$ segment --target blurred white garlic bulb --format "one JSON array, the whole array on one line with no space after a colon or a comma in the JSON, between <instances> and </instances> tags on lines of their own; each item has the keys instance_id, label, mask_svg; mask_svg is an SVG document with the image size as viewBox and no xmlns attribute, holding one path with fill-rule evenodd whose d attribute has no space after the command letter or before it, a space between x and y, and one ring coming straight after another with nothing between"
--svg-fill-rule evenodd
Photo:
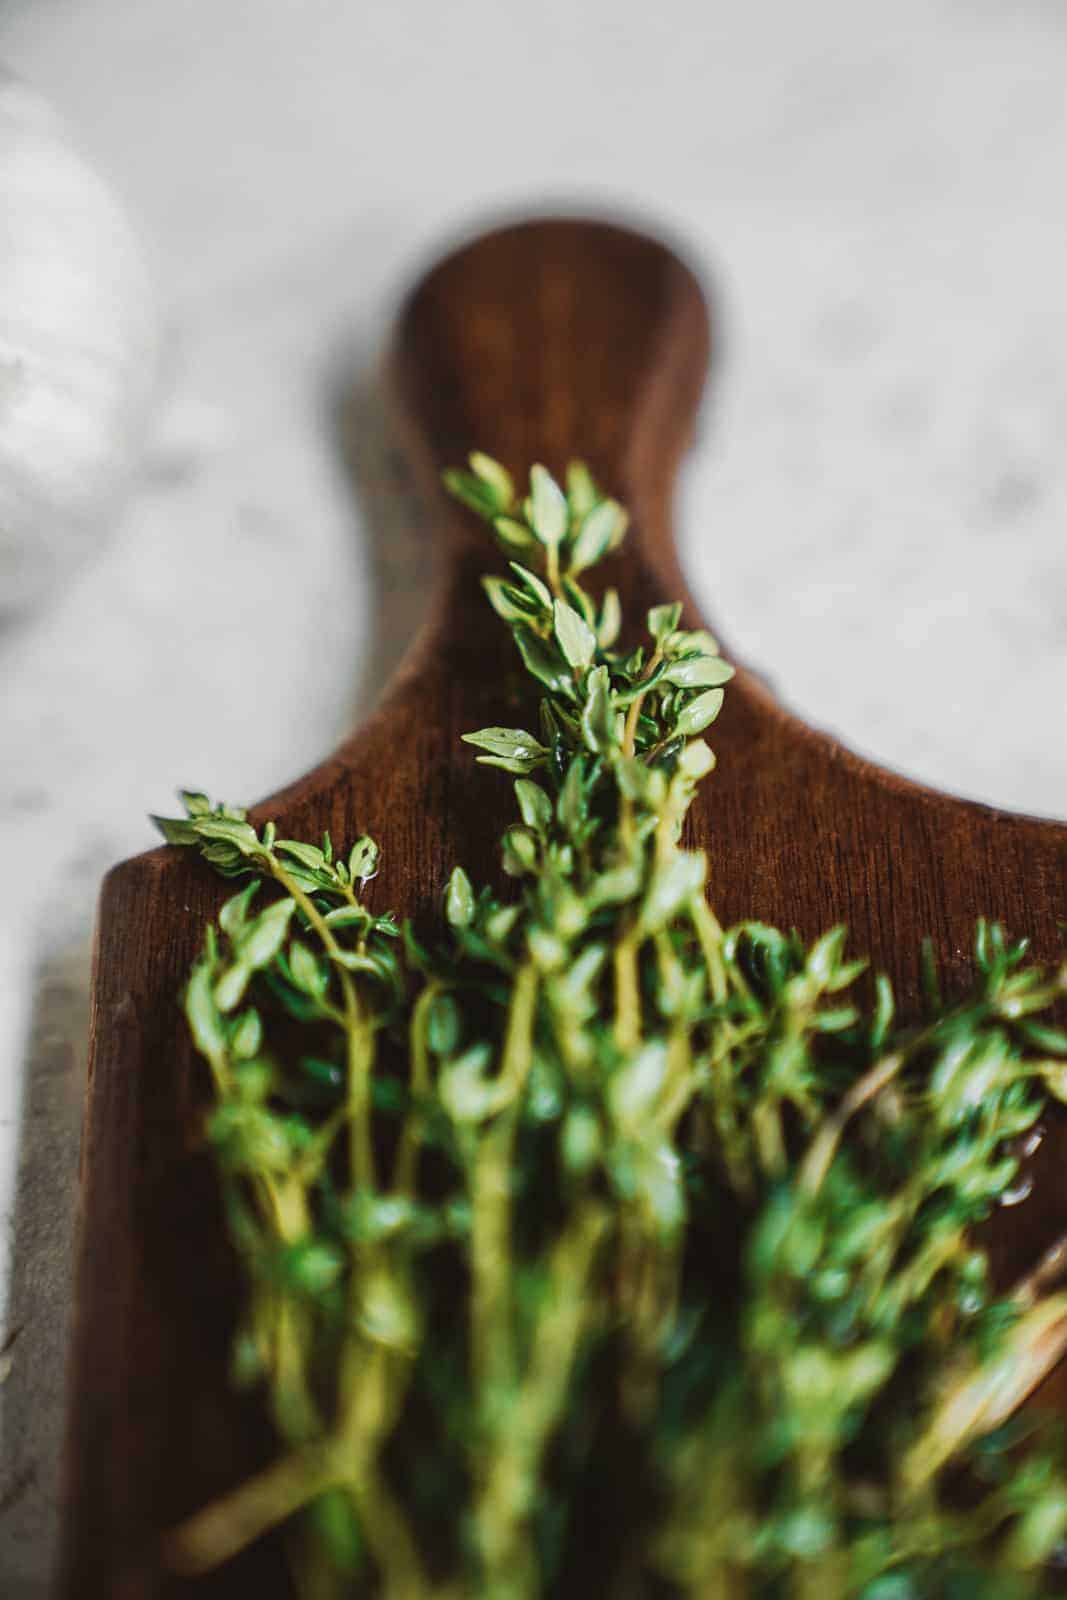
<instances>
[{"instance_id":1,"label":"blurred white garlic bulb","mask_svg":"<svg viewBox=\"0 0 1067 1600\"><path fill-rule=\"evenodd\" d=\"M45 598L94 547L112 519L141 450L156 361L156 325L146 270L126 218L108 186L71 144L56 114L32 89L0 68L0 616L16 613Z\"/></svg>"}]
</instances>

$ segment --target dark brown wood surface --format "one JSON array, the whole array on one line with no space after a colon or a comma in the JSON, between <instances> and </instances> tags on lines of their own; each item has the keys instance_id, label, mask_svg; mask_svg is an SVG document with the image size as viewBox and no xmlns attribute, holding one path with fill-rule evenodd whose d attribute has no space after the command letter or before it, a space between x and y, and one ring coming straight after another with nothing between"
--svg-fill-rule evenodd
<instances>
[{"instance_id":1,"label":"dark brown wood surface","mask_svg":"<svg viewBox=\"0 0 1067 1600\"><path fill-rule=\"evenodd\" d=\"M476 767L459 733L511 719L521 686L507 637L486 606L476 579L494 560L481 529L441 494L438 471L478 446L522 474L535 459L558 471L576 454L633 510L635 529L610 573L632 618L649 604L686 595L670 527L672 483L695 421L711 345L706 304L695 277L657 241L597 222L543 221L494 231L448 257L416 289L400 315L387 371L398 423L427 505L425 567L437 595L431 617L371 720L311 775L258 808L290 836L376 834L385 850L374 903L422 918L436 910L450 867L459 860L475 877L496 873L494 841L510 803L510 784ZM187 854L160 849L114 869L103 886L98 923L83 1161L83 1221L70 1392L63 1586L65 1600L181 1594L270 1600L290 1593L278 1552L265 1545L193 1587L165 1578L158 1565L158 1533L267 1457L271 1440L226 1387L227 1342L239 1291L221 1231L211 1170L196 1141L206 1085L185 1043L175 996L224 887ZM783 711L750 673L740 671L713 736L721 761L696 808L692 831L709 853L714 901L723 920L754 916L814 934L840 920L850 924L853 946L893 976L905 1006L915 1001L917 944L931 934L952 979L965 974L978 913L1030 934L1039 955L1057 955L1057 917L1067 913L1067 826L1010 815L936 794L869 765ZM997 1255L1019 1269L1067 1222L1066 1140L1054 1129L1039 1152L1033 1197L998 1222ZM706 537L730 542L729 528L708 528Z\"/></svg>"}]
</instances>

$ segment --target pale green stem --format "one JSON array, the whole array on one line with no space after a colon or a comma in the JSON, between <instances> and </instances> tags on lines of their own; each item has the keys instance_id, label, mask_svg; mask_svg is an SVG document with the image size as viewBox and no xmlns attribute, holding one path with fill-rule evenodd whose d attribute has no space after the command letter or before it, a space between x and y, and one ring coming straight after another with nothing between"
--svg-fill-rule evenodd
<instances>
[{"instance_id":1,"label":"pale green stem","mask_svg":"<svg viewBox=\"0 0 1067 1600\"><path fill-rule=\"evenodd\" d=\"M430 1008L439 991L439 985L429 983L414 1004L409 1032L409 1046L411 1069L410 1085L413 1107L405 1121L396 1157L394 1173L394 1188L398 1194L409 1195L413 1192L419 1143L421 1135L421 1113L418 1103L428 1094L430 1087L430 1058L426 1032Z\"/></svg>"},{"instance_id":2,"label":"pale green stem","mask_svg":"<svg viewBox=\"0 0 1067 1600\"><path fill-rule=\"evenodd\" d=\"M655 1123L665 1132L671 1132L696 1092L697 1086L694 1075L692 1054L688 1034L684 1026L676 1023L672 1030L668 1044L668 1064L666 1078L659 1105L655 1113Z\"/></svg>"},{"instance_id":3,"label":"pale green stem","mask_svg":"<svg viewBox=\"0 0 1067 1600\"><path fill-rule=\"evenodd\" d=\"M583 1332L587 1329L595 1302L588 1288L596 1254L609 1222L607 1212L593 1202L583 1204L553 1248L548 1268L549 1286L532 1340L529 1366L513 1404L491 1432L488 1457L482 1463L481 1487L475 1504L475 1527L485 1574L477 1592L494 1600L532 1600L542 1592L529 1525L537 1490L540 1463L563 1410Z\"/></svg>"},{"instance_id":4,"label":"pale green stem","mask_svg":"<svg viewBox=\"0 0 1067 1600\"><path fill-rule=\"evenodd\" d=\"M546 576L550 590L556 598L564 599L560 576L559 545L549 543L546 547Z\"/></svg>"},{"instance_id":5,"label":"pale green stem","mask_svg":"<svg viewBox=\"0 0 1067 1600\"><path fill-rule=\"evenodd\" d=\"M723 930L703 895L695 895L689 904L690 915L708 970L711 998L715 1004L722 1004L728 996L728 985L722 951Z\"/></svg>"},{"instance_id":6,"label":"pale green stem","mask_svg":"<svg viewBox=\"0 0 1067 1600\"><path fill-rule=\"evenodd\" d=\"M614 950L615 991L616 999L615 1036L621 1050L635 1049L641 1038L641 1015L639 969L639 942L635 930L635 920L631 914ZM624 758L633 757L635 750L637 725L645 695L643 690L630 703L625 721L621 752ZM624 849L632 846L634 827L633 803L626 794L621 794L619 832ZM645 670L644 677L650 676L662 658L658 645Z\"/></svg>"},{"instance_id":7,"label":"pale green stem","mask_svg":"<svg viewBox=\"0 0 1067 1600\"><path fill-rule=\"evenodd\" d=\"M471 1265L472 1279L471 1332L475 1387L483 1394L509 1379L513 1371L510 1292L511 1286L511 1166L516 1122L516 1104L531 1064L538 984L537 969L528 963L520 968L513 986L499 1078L511 1091L508 1104L482 1139L471 1174L472 1194Z\"/></svg>"},{"instance_id":8,"label":"pale green stem","mask_svg":"<svg viewBox=\"0 0 1067 1600\"><path fill-rule=\"evenodd\" d=\"M832 1162L847 1123L859 1110L885 1088L901 1070L907 1060L907 1052L900 1051L884 1057L855 1082L842 1099L834 1114L826 1119L807 1150L798 1174L798 1187L813 1195L818 1191Z\"/></svg>"},{"instance_id":9,"label":"pale green stem","mask_svg":"<svg viewBox=\"0 0 1067 1600\"><path fill-rule=\"evenodd\" d=\"M615 982L615 1038L621 1050L630 1051L635 1050L641 1039L641 1007L638 956L639 944L632 919L616 944L613 957Z\"/></svg>"},{"instance_id":10,"label":"pale green stem","mask_svg":"<svg viewBox=\"0 0 1067 1600\"><path fill-rule=\"evenodd\" d=\"M272 874L301 909L336 966L344 1004L344 1023L347 1039L348 1073L348 1102L351 1119L350 1146L353 1179L357 1187L374 1188L374 1163L369 1114L369 1080L373 1057L373 1040L361 1007L356 986L342 962L343 952L329 926L309 895L296 882L272 853L268 858Z\"/></svg>"},{"instance_id":11,"label":"pale green stem","mask_svg":"<svg viewBox=\"0 0 1067 1600\"><path fill-rule=\"evenodd\" d=\"M291 1440L308 1440L321 1430L321 1418L312 1396L306 1372L309 1320L308 1309L281 1289L270 1292L267 1303L273 1312L271 1339L274 1355L270 1380L273 1413L280 1431ZM300 1183L292 1178L272 1179L268 1177L263 1180L278 1236L287 1244L295 1244L305 1237L310 1228L306 1195Z\"/></svg>"},{"instance_id":12,"label":"pale green stem","mask_svg":"<svg viewBox=\"0 0 1067 1600\"><path fill-rule=\"evenodd\" d=\"M777 1179L784 1174L787 1159L781 1119L780 1102L768 1098L756 1104L751 1113L753 1134L760 1165L765 1175Z\"/></svg>"},{"instance_id":13,"label":"pale green stem","mask_svg":"<svg viewBox=\"0 0 1067 1600\"><path fill-rule=\"evenodd\" d=\"M345 1355L345 1376L348 1387L340 1425L340 1438L336 1455L341 1475L359 1509L361 1528L383 1577L384 1595L412 1598L423 1593L425 1586L415 1540L405 1516L386 1485L377 1464L379 1444L395 1420L410 1371L410 1358L369 1342L353 1331L349 1334Z\"/></svg>"},{"instance_id":14,"label":"pale green stem","mask_svg":"<svg viewBox=\"0 0 1067 1600\"><path fill-rule=\"evenodd\" d=\"M196 1577L223 1563L309 1503L315 1497L337 1483L340 1477L336 1460L329 1446L318 1442L285 1455L166 1534L162 1547L167 1568L183 1576Z\"/></svg>"},{"instance_id":15,"label":"pale green stem","mask_svg":"<svg viewBox=\"0 0 1067 1600\"><path fill-rule=\"evenodd\" d=\"M353 1481L351 1488L360 1518L360 1526L381 1575L383 1600L420 1600L431 1591L407 1518L379 1472L368 1468Z\"/></svg>"},{"instance_id":16,"label":"pale green stem","mask_svg":"<svg viewBox=\"0 0 1067 1600\"><path fill-rule=\"evenodd\" d=\"M631 758L635 752L637 726L646 691L643 690L636 695L629 705L625 721L622 745L622 756ZM662 660L662 650L658 645L649 660L643 675L644 680L650 677Z\"/></svg>"},{"instance_id":17,"label":"pale green stem","mask_svg":"<svg viewBox=\"0 0 1067 1600\"><path fill-rule=\"evenodd\" d=\"M356 1245L349 1291L351 1329L343 1352L340 1385L342 1412L341 1428L350 1462L349 1481L355 1499L370 1497L375 1509L375 1529L363 1529L383 1572L388 1597L403 1600L421 1593L416 1547L401 1514L378 1477L373 1460L389 1407L388 1360L378 1346L369 1357L365 1342L355 1331L359 1323L363 1273L373 1264L374 1250ZM370 1081L374 1055L374 1036L362 1008L356 984L339 960L343 952L313 901L292 882L285 870L272 860L272 870L300 906L338 968L338 977L344 1004L344 1023L347 1045L347 1112L350 1128L350 1162L352 1183L357 1190L373 1191L376 1183L370 1112Z\"/></svg>"}]
</instances>

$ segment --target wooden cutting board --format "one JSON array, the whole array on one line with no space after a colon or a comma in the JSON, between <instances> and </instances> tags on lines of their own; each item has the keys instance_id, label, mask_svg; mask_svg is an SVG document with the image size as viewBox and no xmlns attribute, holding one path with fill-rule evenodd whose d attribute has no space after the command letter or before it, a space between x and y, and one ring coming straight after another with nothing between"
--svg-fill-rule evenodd
<instances>
[{"instance_id":1,"label":"wooden cutting board","mask_svg":"<svg viewBox=\"0 0 1067 1600\"><path fill-rule=\"evenodd\" d=\"M657 602L686 596L670 525L673 479L692 432L712 344L706 304L694 275L659 242L621 228L575 220L533 222L488 233L447 258L414 289L399 318L387 365L388 392L427 507L425 568L436 597L430 618L371 720L310 775L256 809L291 837L377 835L385 852L373 904L419 918L435 913L451 866L460 861L475 878L497 874L494 842L510 809L510 783L476 768L461 732L511 721L521 686L509 640L483 599L477 577L497 560L474 520L442 495L438 472L481 447L521 475L537 459L559 472L575 454L634 512L634 531L603 580L617 584L629 618ZM194 1587L164 1577L158 1565L158 1535L271 1454L262 1422L227 1390L227 1345L240 1290L224 1240L211 1166L197 1145L206 1085L186 1042L175 995L227 887L188 854L162 848L115 868L103 885L97 934L83 1164L83 1211L70 1394L62 1593L71 1600L180 1594L271 1600L291 1592L278 1552L265 1544ZM721 765L695 806L691 835L708 851L713 898L723 921L753 916L814 934L845 920L854 946L891 973L905 1010L916 1002L918 941L931 934L951 981L966 973L976 916L986 914L1032 936L1038 955L1058 955L1057 918L1067 913L1067 826L1015 816L932 793L861 760L783 710L754 676L741 669L713 734ZM997 1258L1019 1271L1067 1224L1066 1139L1057 1124L1038 1154L1033 1197L997 1220ZM706 531L729 549L729 527ZM687 626L701 622L687 597Z\"/></svg>"}]
</instances>

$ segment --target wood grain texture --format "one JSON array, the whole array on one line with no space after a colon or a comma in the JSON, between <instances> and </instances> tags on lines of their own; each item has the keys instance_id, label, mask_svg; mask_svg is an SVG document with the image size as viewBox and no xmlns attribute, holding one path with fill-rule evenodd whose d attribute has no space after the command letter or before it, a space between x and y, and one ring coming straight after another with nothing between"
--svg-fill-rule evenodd
<instances>
[{"instance_id":1,"label":"wood grain texture","mask_svg":"<svg viewBox=\"0 0 1067 1600\"><path fill-rule=\"evenodd\" d=\"M609 573L632 619L653 602L685 596L688 624L700 621L679 572L670 523L672 485L697 413L711 346L705 300L693 275L657 241L597 222L544 221L498 230L455 252L420 283L400 314L387 371L398 424L429 509L426 562L437 596L430 619L372 719L315 772L256 809L291 836L376 834L385 848L373 903L422 919L435 914L449 870L459 860L474 877L496 876L495 841L510 806L510 782L478 770L458 738L465 729L511 721L522 683L505 633L488 610L476 581L493 559L475 522L442 496L438 471L480 446L521 474L537 459L558 471L576 454L634 511L634 531ZM239 1292L220 1228L213 1175L196 1142L206 1084L184 1041L175 995L224 888L199 862L162 849L113 870L103 886L97 936L84 1164L82 1239L70 1394L64 1596L287 1596L289 1583L268 1544L193 1587L165 1578L156 1557L160 1529L191 1511L269 1453L270 1438L226 1388L226 1347ZM966 971L976 915L987 914L1031 935L1038 955L1057 954L1057 919L1067 908L1067 829L944 797L872 767L783 711L752 674L740 670L714 734L721 765L695 806L690 832L709 853L713 898L724 921L752 915L814 934L838 920L897 984L905 1009L916 1000L918 941L931 934L952 982ZM1060 1177L1067 1141L1055 1127L1038 1153L1033 1198L997 1220L996 1256L1020 1270L1065 1223L1067 1200Z\"/></svg>"}]
</instances>

